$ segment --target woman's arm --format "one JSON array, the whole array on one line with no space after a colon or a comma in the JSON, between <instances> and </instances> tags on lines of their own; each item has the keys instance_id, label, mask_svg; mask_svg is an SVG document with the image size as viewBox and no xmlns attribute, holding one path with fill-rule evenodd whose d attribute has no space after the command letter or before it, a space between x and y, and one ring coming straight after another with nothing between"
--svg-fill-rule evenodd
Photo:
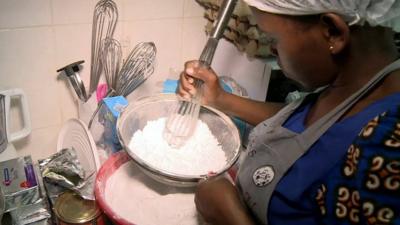
<instances>
[{"instance_id":1,"label":"woman's arm","mask_svg":"<svg viewBox=\"0 0 400 225\"><path fill-rule=\"evenodd\" d=\"M201 214L205 221L213 225L252 225L256 224L253 220L247 209L240 199L238 190L236 188L229 180L223 177L214 177L199 184L196 190L195 201L198 212Z\"/></svg>"},{"instance_id":2,"label":"woman's arm","mask_svg":"<svg viewBox=\"0 0 400 225\"><path fill-rule=\"evenodd\" d=\"M261 122L277 113L284 105L283 103L279 103L265 102L257 101L235 95L225 92L220 94L221 95L214 107L232 116L235 116L240 118L248 123L252 125L256 125Z\"/></svg>"}]
</instances>

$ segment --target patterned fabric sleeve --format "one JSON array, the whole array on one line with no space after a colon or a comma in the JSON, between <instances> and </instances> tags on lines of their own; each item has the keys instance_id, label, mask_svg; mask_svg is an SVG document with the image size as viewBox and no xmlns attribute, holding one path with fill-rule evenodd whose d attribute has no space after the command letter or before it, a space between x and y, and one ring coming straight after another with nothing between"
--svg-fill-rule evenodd
<instances>
[{"instance_id":1,"label":"patterned fabric sleeve","mask_svg":"<svg viewBox=\"0 0 400 225\"><path fill-rule=\"evenodd\" d=\"M365 126L349 148L346 156L319 187L316 193L316 201L320 217L320 224L358 224L379 225L400 224L400 106L395 110L386 112L376 117Z\"/></svg>"}]
</instances>

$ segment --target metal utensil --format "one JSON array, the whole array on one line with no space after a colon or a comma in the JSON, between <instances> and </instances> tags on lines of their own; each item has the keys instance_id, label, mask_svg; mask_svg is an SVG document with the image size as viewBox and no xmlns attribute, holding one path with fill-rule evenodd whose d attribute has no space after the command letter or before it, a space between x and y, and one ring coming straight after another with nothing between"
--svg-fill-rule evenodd
<instances>
[{"instance_id":1,"label":"metal utensil","mask_svg":"<svg viewBox=\"0 0 400 225\"><path fill-rule=\"evenodd\" d=\"M157 50L155 44L152 42L141 42L135 46L125 61L121 69L118 79L116 89L116 94L118 95L127 96L148 78L154 71L155 62Z\"/></svg>"},{"instance_id":2,"label":"metal utensil","mask_svg":"<svg viewBox=\"0 0 400 225\"><path fill-rule=\"evenodd\" d=\"M168 117L169 112L179 101L178 96L174 94L159 94L141 98L130 103L121 114L117 122L117 130L120 143L129 155L146 174L160 182L173 186L188 187L196 186L200 180L206 178L208 174L190 175L173 173L161 165L162 163L156 167L136 154L136 150L131 148L129 143L136 132L143 129L149 121L153 121L163 117ZM206 123L210 130L221 145L222 149L226 156L226 166L219 171L215 171L217 176L222 174L234 165L240 155L240 151L241 141L238 128L235 125L230 117L218 110L207 106L201 106L199 117L202 122Z\"/></svg>"},{"instance_id":3,"label":"metal utensil","mask_svg":"<svg viewBox=\"0 0 400 225\"><path fill-rule=\"evenodd\" d=\"M104 73L106 80L108 88L108 89L112 89L115 90L118 77L120 69L122 56L122 51L120 43L117 40L113 39L105 39L102 43L102 51L101 56Z\"/></svg>"},{"instance_id":4,"label":"metal utensil","mask_svg":"<svg viewBox=\"0 0 400 225\"><path fill-rule=\"evenodd\" d=\"M4 214L5 210L5 201L4 192L3 194L2 190L0 186L0 225L2 222L2 218Z\"/></svg>"},{"instance_id":5,"label":"metal utensil","mask_svg":"<svg viewBox=\"0 0 400 225\"><path fill-rule=\"evenodd\" d=\"M154 71L155 62L157 50L155 44L152 42L141 42L135 46L125 61L118 75L118 77L115 90L110 88L106 96L107 97L118 96L122 96L126 97L146 80ZM90 128L95 116L98 112L102 105L102 101L101 101L92 116L88 124L88 128Z\"/></svg>"},{"instance_id":6,"label":"metal utensil","mask_svg":"<svg viewBox=\"0 0 400 225\"><path fill-rule=\"evenodd\" d=\"M79 73L80 67L79 69L80 64L84 63L84 59L79 61L75 62L57 70L57 72L64 72L68 78L71 84L74 89L77 96L81 101L85 102L90 98L87 94L85 86L83 82L80 77Z\"/></svg>"},{"instance_id":7,"label":"metal utensil","mask_svg":"<svg viewBox=\"0 0 400 225\"><path fill-rule=\"evenodd\" d=\"M0 95L0 153L4 151L7 148L8 144L6 125L6 114L5 101L5 97L4 95Z\"/></svg>"},{"instance_id":8,"label":"metal utensil","mask_svg":"<svg viewBox=\"0 0 400 225\"><path fill-rule=\"evenodd\" d=\"M171 146L176 147L180 147L193 133L195 129L199 114L200 106L200 102L202 95L202 85L203 81L194 78L194 85L196 89L196 93L192 97L190 101L180 100L177 106L167 119L164 131L164 137ZM222 4L219 10L217 21L200 56L199 61L201 67L210 67L219 40L222 36L225 28L230 18L236 4L237 0L225 0Z\"/></svg>"},{"instance_id":9,"label":"metal utensil","mask_svg":"<svg viewBox=\"0 0 400 225\"><path fill-rule=\"evenodd\" d=\"M103 69L101 56L102 48L101 42L106 39L111 39L113 36L118 18L118 12L117 8L116 3L111 0L101 0L96 4L93 17L92 32L91 57L91 66L90 79L89 94L92 94L96 89Z\"/></svg>"}]
</instances>

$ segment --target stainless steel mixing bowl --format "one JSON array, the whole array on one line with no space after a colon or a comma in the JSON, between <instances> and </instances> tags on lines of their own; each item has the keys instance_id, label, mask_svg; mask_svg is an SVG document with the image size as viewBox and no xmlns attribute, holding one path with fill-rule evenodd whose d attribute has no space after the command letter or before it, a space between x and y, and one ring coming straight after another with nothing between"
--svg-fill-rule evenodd
<instances>
[{"instance_id":1,"label":"stainless steel mixing bowl","mask_svg":"<svg viewBox=\"0 0 400 225\"><path fill-rule=\"evenodd\" d=\"M183 187L194 187L199 181L208 175L204 174L197 176L182 175L155 168L136 155L134 150L129 148L129 143L134 133L139 130L143 129L148 121L155 120L161 117L167 117L172 108L178 103L178 97L174 94L161 94L143 98L136 101L130 102L128 107L122 112L117 122L117 131L119 139L123 147L134 161L139 165L143 172L156 180L169 185ZM226 156L227 160L225 167L219 171L216 171L216 175L220 175L229 169L237 160L239 156L241 147L239 132L237 128L229 117L223 113L211 107L202 106L200 112L199 119L206 123L214 136L218 139Z\"/></svg>"}]
</instances>

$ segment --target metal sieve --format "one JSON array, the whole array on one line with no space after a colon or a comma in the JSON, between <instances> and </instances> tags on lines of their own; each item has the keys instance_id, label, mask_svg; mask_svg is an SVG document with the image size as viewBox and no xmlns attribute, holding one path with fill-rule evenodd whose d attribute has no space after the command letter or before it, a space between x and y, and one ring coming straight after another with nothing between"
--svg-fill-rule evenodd
<instances>
[{"instance_id":1,"label":"metal sieve","mask_svg":"<svg viewBox=\"0 0 400 225\"><path fill-rule=\"evenodd\" d=\"M117 122L117 131L119 139L123 147L136 164L137 163L144 173L158 181L169 185L183 187L191 187L196 185L199 181L207 176L207 174L192 176L172 173L161 169L155 168L135 154L134 149L130 149L129 144L132 137L135 132L144 128L148 121L155 120L161 117L167 117L171 109L179 103L179 98L174 94L161 94L147 97L131 102L127 108L122 112ZM205 106L201 106L199 117L200 120L207 124L212 133L217 139L221 145L227 159L226 164L220 171L216 171L216 175L224 174L237 160L239 156L241 143L238 129L227 115L213 108Z\"/></svg>"}]
</instances>

